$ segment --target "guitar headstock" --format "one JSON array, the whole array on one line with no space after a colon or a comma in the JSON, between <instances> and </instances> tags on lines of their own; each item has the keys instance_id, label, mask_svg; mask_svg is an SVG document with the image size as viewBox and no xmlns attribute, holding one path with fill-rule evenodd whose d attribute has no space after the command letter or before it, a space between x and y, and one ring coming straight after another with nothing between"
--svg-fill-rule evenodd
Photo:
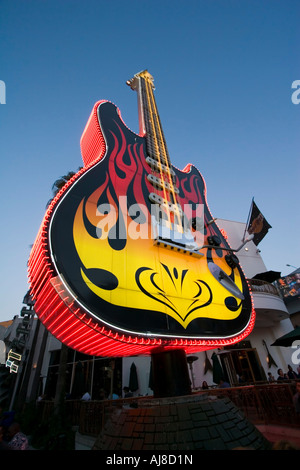
<instances>
[{"instance_id":1,"label":"guitar headstock","mask_svg":"<svg viewBox=\"0 0 300 470\"><path fill-rule=\"evenodd\" d=\"M137 89L139 79L142 78L150 84L153 88L154 90L154 79L152 75L146 70L144 70L134 75L134 77L126 82L128 86L130 86L132 90L136 90L136 87Z\"/></svg>"}]
</instances>

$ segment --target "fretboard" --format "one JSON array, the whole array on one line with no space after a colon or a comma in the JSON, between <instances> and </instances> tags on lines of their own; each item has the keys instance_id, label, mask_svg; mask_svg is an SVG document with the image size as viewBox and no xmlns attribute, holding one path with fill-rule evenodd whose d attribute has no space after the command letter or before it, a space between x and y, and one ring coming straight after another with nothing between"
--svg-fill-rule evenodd
<instances>
[{"instance_id":1,"label":"fretboard","mask_svg":"<svg viewBox=\"0 0 300 470\"><path fill-rule=\"evenodd\" d=\"M157 107L153 90L154 91L153 78L146 70L135 75L133 79L127 82L133 89L137 91L139 107L140 131L141 133L145 133L146 143L148 156L166 167L171 168L171 164L169 155Z\"/></svg>"},{"instance_id":2,"label":"fretboard","mask_svg":"<svg viewBox=\"0 0 300 470\"><path fill-rule=\"evenodd\" d=\"M138 100L140 135L144 136L146 141L147 154L146 161L149 165L149 173L146 177L154 189L149 194L149 199L151 203L160 208L156 216L152 220L155 243L179 250L188 251L192 254L198 253L198 246L193 237L188 226L185 222L184 216L179 199L179 191L175 183L175 173L171 165L170 159L154 95L154 90L153 77L146 70L137 74L130 80L126 82L133 90L137 91ZM162 217L161 209L166 216Z\"/></svg>"}]
</instances>

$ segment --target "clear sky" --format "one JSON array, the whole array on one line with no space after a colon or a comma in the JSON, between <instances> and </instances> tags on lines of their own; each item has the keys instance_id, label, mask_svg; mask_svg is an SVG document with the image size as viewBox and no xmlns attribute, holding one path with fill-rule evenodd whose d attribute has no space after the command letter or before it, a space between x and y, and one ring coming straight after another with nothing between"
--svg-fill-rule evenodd
<instances>
[{"instance_id":1,"label":"clear sky","mask_svg":"<svg viewBox=\"0 0 300 470\"><path fill-rule=\"evenodd\" d=\"M8 320L21 311L23 298L27 290L27 260L45 211L46 202L51 198L51 185L60 176L78 168L82 164L79 141L94 103L100 99L110 100L120 108L124 121L133 131L138 132L137 96L124 82L146 67L155 79L157 103L172 163L181 169L191 162L200 170L207 184L207 201L213 216L246 223L252 197L272 227L259 246L267 269L281 271L283 276L294 270L285 264L299 267L299 143L300 106L292 103L292 83L300 78L299 28L300 0L63 0L0 0L0 79L6 84L6 104L0 104L1 214L0 321Z\"/></svg>"}]
</instances>

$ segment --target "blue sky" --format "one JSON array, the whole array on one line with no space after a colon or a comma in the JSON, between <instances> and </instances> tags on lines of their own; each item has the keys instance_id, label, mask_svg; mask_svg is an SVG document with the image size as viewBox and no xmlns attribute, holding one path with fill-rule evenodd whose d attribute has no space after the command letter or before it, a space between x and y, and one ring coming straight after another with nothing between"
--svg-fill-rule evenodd
<instances>
[{"instance_id":1,"label":"blue sky","mask_svg":"<svg viewBox=\"0 0 300 470\"><path fill-rule=\"evenodd\" d=\"M299 267L299 212L297 198L299 183L299 122L300 106L292 103L292 82L299 79L300 5L299 0L153 0L149 1L139 0L0 0L0 79L6 83L6 104L0 104L1 200L1 255L0 282L1 296L0 321L8 320L20 312L24 295L28 289L26 263L49 199L53 181L70 170L76 170L82 164L79 140L94 103L100 99L107 99L119 106L124 121L133 131L138 132L137 96L124 82L146 67L155 78L157 103L172 163L181 169L191 162L200 170L207 184L207 200L213 216L246 223L252 196L272 227L259 246L266 267L287 274L292 270L286 263Z\"/></svg>"}]
</instances>

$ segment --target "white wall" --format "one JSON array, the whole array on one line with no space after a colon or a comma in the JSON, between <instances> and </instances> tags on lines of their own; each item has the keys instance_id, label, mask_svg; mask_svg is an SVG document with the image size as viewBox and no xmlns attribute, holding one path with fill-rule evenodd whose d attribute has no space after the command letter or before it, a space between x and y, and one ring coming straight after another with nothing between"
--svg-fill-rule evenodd
<instances>
[{"instance_id":1,"label":"white wall","mask_svg":"<svg viewBox=\"0 0 300 470\"><path fill-rule=\"evenodd\" d=\"M136 366L139 384L139 389L135 395L140 395L144 396L153 394L153 392L148 386L149 382L150 364L151 358L147 356L140 356L138 357L133 357L123 358L123 374L122 381L123 387L129 385L130 368L132 363L134 362ZM205 352L201 352L196 354L193 353L193 356L197 356L199 359L193 363L194 378L195 382L195 387L201 387L204 380L208 382L208 385L215 385L212 380L212 374L210 371L204 375L205 365ZM213 350L207 352L207 354L212 365L211 357ZM192 383L192 378L190 374L191 381ZM190 367L188 372L190 373Z\"/></svg>"},{"instance_id":2,"label":"white wall","mask_svg":"<svg viewBox=\"0 0 300 470\"><path fill-rule=\"evenodd\" d=\"M295 351L289 347L283 347L271 346L271 344L275 342L276 339L293 330L293 326L289 318L279 322L272 328L254 328L253 332L248 337L249 341L251 341L251 346L257 349L258 356L260 357L261 363L266 373L270 371L276 379L278 375L277 370L278 368L282 368L284 372L287 372L287 365L290 364L295 371L297 367L292 362L292 353ZM269 368L266 360L267 354L266 348L263 344L263 340L264 340L271 355L277 365Z\"/></svg>"},{"instance_id":3,"label":"white wall","mask_svg":"<svg viewBox=\"0 0 300 470\"><path fill-rule=\"evenodd\" d=\"M251 278L258 273L268 271L260 255L260 252L257 246L251 241L250 241L239 251L234 254L239 258L240 263L247 278ZM236 249L240 247L243 242L243 240L246 224L222 219L217 219L216 222L219 228L224 230L227 234L228 238L228 242L232 249ZM248 235L246 231L246 239Z\"/></svg>"}]
</instances>

